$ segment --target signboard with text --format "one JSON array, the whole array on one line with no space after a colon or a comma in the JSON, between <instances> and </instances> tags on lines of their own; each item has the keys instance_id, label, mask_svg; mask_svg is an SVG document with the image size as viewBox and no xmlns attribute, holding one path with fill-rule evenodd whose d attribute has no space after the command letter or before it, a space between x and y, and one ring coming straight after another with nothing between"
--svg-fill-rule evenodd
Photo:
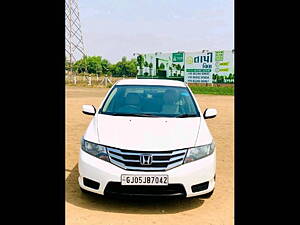
<instances>
[{"instance_id":1,"label":"signboard with text","mask_svg":"<svg viewBox=\"0 0 300 225\"><path fill-rule=\"evenodd\" d=\"M222 50L220 51L210 51L188 52L162 53L147 54L143 55L143 61L138 62L139 77L146 78L149 76L155 78L179 79L189 83L234 83L234 50Z\"/></svg>"},{"instance_id":2,"label":"signboard with text","mask_svg":"<svg viewBox=\"0 0 300 225\"><path fill-rule=\"evenodd\" d=\"M185 81L189 83L234 83L234 55L233 51L203 51L199 52L189 52L185 53Z\"/></svg>"}]
</instances>

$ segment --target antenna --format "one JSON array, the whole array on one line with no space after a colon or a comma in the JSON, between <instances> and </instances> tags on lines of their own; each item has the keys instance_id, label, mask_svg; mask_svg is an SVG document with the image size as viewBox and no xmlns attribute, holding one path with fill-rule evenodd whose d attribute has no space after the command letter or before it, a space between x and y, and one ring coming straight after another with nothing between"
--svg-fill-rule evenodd
<instances>
[{"instance_id":1,"label":"antenna","mask_svg":"<svg viewBox=\"0 0 300 225\"><path fill-rule=\"evenodd\" d=\"M71 75L73 74L73 70L74 70L73 66L74 64L77 60L86 56L81 28L80 21L79 13L78 0L65 0L65 53L65 57L70 66L69 70ZM87 66L85 60L85 71L87 71Z\"/></svg>"}]
</instances>

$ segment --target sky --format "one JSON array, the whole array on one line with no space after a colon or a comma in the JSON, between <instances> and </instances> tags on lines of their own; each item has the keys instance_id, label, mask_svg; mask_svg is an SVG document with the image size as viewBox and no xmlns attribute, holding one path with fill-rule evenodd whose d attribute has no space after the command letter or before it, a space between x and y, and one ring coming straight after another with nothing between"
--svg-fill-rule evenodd
<instances>
[{"instance_id":1,"label":"sky","mask_svg":"<svg viewBox=\"0 0 300 225\"><path fill-rule=\"evenodd\" d=\"M112 63L115 63L125 56L129 59L134 58L133 53L144 53L188 51L215 50L230 50L234 49L234 4L233 0L79 0L80 17L84 43L86 50L88 56L101 56L107 59Z\"/></svg>"}]
</instances>

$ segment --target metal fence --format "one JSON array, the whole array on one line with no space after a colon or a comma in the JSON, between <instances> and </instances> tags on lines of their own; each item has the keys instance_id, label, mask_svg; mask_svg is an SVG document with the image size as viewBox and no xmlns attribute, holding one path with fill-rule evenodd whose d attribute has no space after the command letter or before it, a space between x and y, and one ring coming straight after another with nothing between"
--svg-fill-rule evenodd
<instances>
[{"instance_id":1,"label":"metal fence","mask_svg":"<svg viewBox=\"0 0 300 225\"><path fill-rule=\"evenodd\" d=\"M65 84L75 86L93 86L106 87L110 87L119 80L124 79L135 79L135 77L119 77L105 76L87 75L77 74L69 75L71 74L66 74L65 77Z\"/></svg>"}]
</instances>

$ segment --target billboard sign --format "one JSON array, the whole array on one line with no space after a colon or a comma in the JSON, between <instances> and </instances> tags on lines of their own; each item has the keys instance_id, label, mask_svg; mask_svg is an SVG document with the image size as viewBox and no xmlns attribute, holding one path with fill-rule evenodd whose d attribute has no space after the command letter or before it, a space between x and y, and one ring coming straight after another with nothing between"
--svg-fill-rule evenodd
<instances>
[{"instance_id":1,"label":"billboard sign","mask_svg":"<svg viewBox=\"0 0 300 225\"><path fill-rule=\"evenodd\" d=\"M141 57L137 58L138 66L138 76L142 78L152 78L150 77L157 78L155 77L164 78L178 78L183 80L184 78L184 52L179 52L175 53L160 53L148 54L141 55L139 56Z\"/></svg>"},{"instance_id":2,"label":"billboard sign","mask_svg":"<svg viewBox=\"0 0 300 225\"><path fill-rule=\"evenodd\" d=\"M212 79L213 61L213 53L211 52L195 52L193 53L186 53L185 81L189 83L212 83Z\"/></svg>"},{"instance_id":3,"label":"billboard sign","mask_svg":"<svg viewBox=\"0 0 300 225\"><path fill-rule=\"evenodd\" d=\"M141 78L145 78L149 77L158 78L179 79L189 83L234 83L234 50L206 51L192 52L159 53L142 55L144 62L142 63L138 61L138 65L139 75Z\"/></svg>"}]
</instances>

